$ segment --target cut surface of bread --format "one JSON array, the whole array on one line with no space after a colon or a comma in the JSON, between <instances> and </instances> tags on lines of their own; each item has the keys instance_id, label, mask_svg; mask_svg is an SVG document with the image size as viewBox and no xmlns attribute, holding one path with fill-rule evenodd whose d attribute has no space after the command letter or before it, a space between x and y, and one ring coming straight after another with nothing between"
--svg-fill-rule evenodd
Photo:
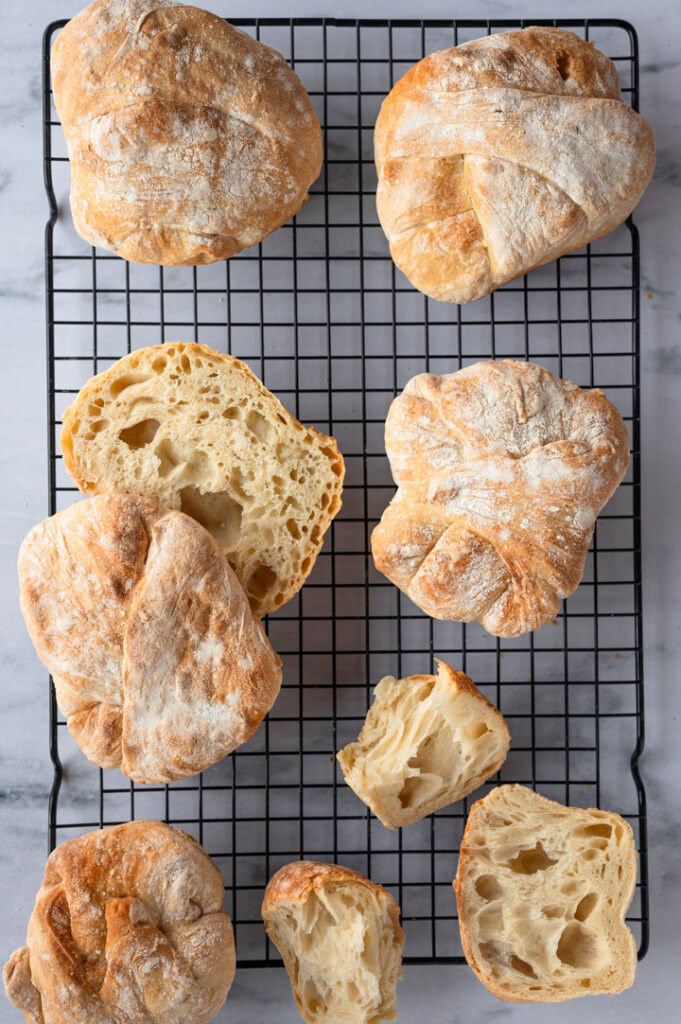
<instances>
[{"instance_id":1,"label":"cut surface of bread","mask_svg":"<svg viewBox=\"0 0 681 1024\"><path fill-rule=\"evenodd\" d=\"M396 983L402 976L401 961L404 937L399 921L399 909L391 894L359 873L341 866L301 860L287 865L274 875L267 886L262 911L268 935L282 955L300 1014L308 1024L375 1024L396 1019Z\"/></svg>"},{"instance_id":2,"label":"cut surface of bread","mask_svg":"<svg viewBox=\"0 0 681 1024\"><path fill-rule=\"evenodd\" d=\"M261 616L276 609L295 594L311 570L323 542L324 533L340 507L344 465L335 440L301 424L240 360L194 343L174 343L136 350L87 383L64 414L61 444L66 469L83 493L122 492L152 498L167 508L180 510L198 521L214 536L244 589L255 613Z\"/></svg>"},{"instance_id":3,"label":"cut surface of bread","mask_svg":"<svg viewBox=\"0 0 681 1024\"><path fill-rule=\"evenodd\" d=\"M466 959L485 986L499 999L515 1002L557 1002L591 994L617 994L633 984L637 959L634 937L624 921L636 884L637 858L631 826L617 814L600 810L567 807L545 798L518 784L496 788L471 808L462 843L455 885L462 942Z\"/></svg>"},{"instance_id":4,"label":"cut surface of bread","mask_svg":"<svg viewBox=\"0 0 681 1024\"><path fill-rule=\"evenodd\" d=\"M402 680L386 677L376 686L374 699L357 741L347 745L337 756L347 783L388 829L410 825L442 807L462 799L498 770L507 756L511 736L503 716L484 697L467 676L438 660L438 675L412 676Z\"/></svg>"}]
</instances>

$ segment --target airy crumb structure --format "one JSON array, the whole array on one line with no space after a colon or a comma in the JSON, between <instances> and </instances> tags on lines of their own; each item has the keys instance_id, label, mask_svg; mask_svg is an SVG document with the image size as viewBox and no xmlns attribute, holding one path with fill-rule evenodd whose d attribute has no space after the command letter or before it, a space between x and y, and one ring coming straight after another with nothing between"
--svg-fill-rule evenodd
<instances>
[{"instance_id":1,"label":"airy crumb structure","mask_svg":"<svg viewBox=\"0 0 681 1024\"><path fill-rule=\"evenodd\" d=\"M308 1024L375 1024L396 1019L396 983L402 976L401 959L405 936L399 924L399 909L390 893L361 874L344 867L308 861L301 861L287 865L274 875L267 886L262 911L268 935L280 952L291 981L292 989L300 1014Z\"/></svg>"},{"instance_id":2,"label":"airy crumb structure","mask_svg":"<svg viewBox=\"0 0 681 1024\"><path fill-rule=\"evenodd\" d=\"M376 686L374 699L357 741L349 744L337 754L346 782L387 828L393 829L409 825L442 807L462 799L497 771L507 756L511 736L503 716L483 696L469 678L438 660L438 675L413 676L400 680L387 676Z\"/></svg>"},{"instance_id":3,"label":"airy crumb structure","mask_svg":"<svg viewBox=\"0 0 681 1024\"><path fill-rule=\"evenodd\" d=\"M254 612L261 616L276 609L295 594L311 570L328 526L340 507L344 465L334 439L302 425L240 360L200 345L174 343L137 350L88 382L64 414L61 444L66 469L82 491L130 493L152 498L169 509L179 509L200 522L215 538L247 594Z\"/></svg>"},{"instance_id":4,"label":"airy crumb structure","mask_svg":"<svg viewBox=\"0 0 681 1024\"><path fill-rule=\"evenodd\" d=\"M500 999L515 1002L558 1002L590 994L619 993L633 984L636 965L636 941L624 921L636 883L636 854L631 827L620 815L599 810L565 807L517 784L496 788L472 807L463 838L455 887L457 895L461 936L466 959L486 987Z\"/></svg>"}]
</instances>

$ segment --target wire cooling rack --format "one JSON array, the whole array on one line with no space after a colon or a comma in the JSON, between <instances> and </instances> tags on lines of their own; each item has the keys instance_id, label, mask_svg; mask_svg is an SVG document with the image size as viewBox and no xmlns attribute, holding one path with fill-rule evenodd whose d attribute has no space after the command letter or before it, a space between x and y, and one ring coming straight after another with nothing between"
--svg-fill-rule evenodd
<instances>
[{"instance_id":1,"label":"wire cooling rack","mask_svg":"<svg viewBox=\"0 0 681 1024\"><path fill-rule=\"evenodd\" d=\"M393 266L376 215L372 135L381 99L412 63L429 53L486 34L534 23L515 21L348 21L313 19L238 20L234 23L285 54L310 92L325 134L325 168L301 214L262 243L229 261L198 268L162 268L131 264L87 246L74 233L68 211L68 160L50 92L49 52L54 37L65 21L51 23L44 36L44 168L50 215L46 230L47 338L50 515L78 497L63 468L57 439L61 412L88 378L134 348L167 340L196 340L242 357L298 418L336 436L348 467L343 506L304 590L267 622L268 635L284 662L284 688L270 715L250 742L200 776L169 786L142 786L89 765L70 737L51 694L50 742L55 774L49 809L49 846L94 828L142 817L161 818L194 834L221 868L241 965L263 966L280 962L260 923L260 905L266 880L284 863L301 857L342 862L390 888L402 908L408 962L462 963L452 882L469 801L464 801L400 832L386 831L344 783L333 754L358 733L375 684L385 674L428 673L434 654L467 672L510 721L512 749L496 781L524 783L561 802L615 809L630 819L640 853L638 886L628 919L644 956L648 942L648 918L645 795L636 764L643 745L640 518L639 324L639 244L631 220L607 237L467 306L437 303L416 292ZM585 387L600 386L624 415L632 440L630 473L598 520L583 582L550 625L520 639L496 640L476 624L441 623L428 618L374 570L369 535L394 491L382 440L388 403L415 373L444 372L494 356L533 360ZM638 107L638 57L635 31L623 21L551 21L590 39L617 63L625 98Z\"/></svg>"}]
</instances>

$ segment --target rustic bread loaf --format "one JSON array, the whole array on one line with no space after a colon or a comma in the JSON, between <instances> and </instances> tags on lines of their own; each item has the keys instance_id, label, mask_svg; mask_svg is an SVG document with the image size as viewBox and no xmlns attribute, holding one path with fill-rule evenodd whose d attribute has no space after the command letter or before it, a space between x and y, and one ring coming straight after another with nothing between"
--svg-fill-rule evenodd
<instances>
[{"instance_id":1,"label":"rustic bread loaf","mask_svg":"<svg viewBox=\"0 0 681 1024\"><path fill-rule=\"evenodd\" d=\"M619 993L633 983L637 960L635 941L624 920L635 889L637 860L631 826L616 813L563 806L516 784L496 788L472 807L465 829L455 884L462 942L467 961L486 987L500 999L513 1002L556 1002L590 994Z\"/></svg>"},{"instance_id":2,"label":"rustic bread loaf","mask_svg":"<svg viewBox=\"0 0 681 1024\"><path fill-rule=\"evenodd\" d=\"M388 829L408 826L439 809L464 798L498 770L506 758L510 742L510 734L503 716L480 692L468 677L438 660L438 675L413 676L399 680L387 676L375 688L374 699L357 741L349 744L337 754L346 782Z\"/></svg>"},{"instance_id":3,"label":"rustic bread loaf","mask_svg":"<svg viewBox=\"0 0 681 1024\"><path fill-rule=\"evenodd\" d=\"M402 976L401 961L404 937L399 921L399 909L390 893L357 872L341 866L301 860L287 865L273 876L266 889L262 910L267 933L282 955L300 1014L308 1024L375 1024L396 1019L396 983Z\"/></svg>"},{"instance_id":4,"label":"rustic bread loaf","mask_svg":"<svg viewBox=\"0 0 681 1024\"><path fill-rule=\"evenodd\" d=\"M413 378L392 404L386 422L386 449L398 490L371 537L375 566L427 613L437 619L478 620L491 633L508 638L536 629L554 618L561 602L579 585L596 517L621 481L627 469L629 440L621 415L598 388L587 392L534 364L505 360L478 363L444 376L425 374Z\"/></svg>"},{"instance_id":5,"label":"rustic bread loaf","mask_svg":"<svg viewBox=\"0 0 681 1024\"><path fill-rule=\"evenodd\" d=\"M5 986L9 1000L24 1013L27 1024L159 1024L205 1024L215 1016L225 1000L235 973L235 952L231 921L222 908L224 891L222 876L203 849L190 835L158 822L140 820L88 833L59 845L48 858L44 877L28 926L27 945L15 951L3 970Z\"/></svg>"},{"instance_id":6,"label":"rustic bread loaf","mask_svg":"<svg viewBox=\"0 0 681 1024\"><path fill-rule=\"evenodd\" d=\"M651 177L656 156L651 126L620 99L619 77L613 63L586 41L563 29L535 27L490 36L430 55L410 69L385 99L376 123L377 210L395 262L415 287L435 299L463 303L484 296L504 283L613 230L631 213Z\"/></svg>"},{"instance_id":7,"label":"rustic bread loaf","mask_svg":"<svg viewBox=\"0 0 681 1024\"><path fill-rule=\"evenodd\" d=\"M230 257L261 240L292 217L307 199L307 189L321 172L322 136L312 103L297 76L279 53L204 10L167 0L97 0L70 21L53 44L51 64L55 104L65 132L71 168L71 207L75 229L87 242L137 262L173 265L205 264Z\"/></svg>"},{"instance_id":8,"label":"rustic bread loaf","mask_svg":"<svg viewBox=\"0 0 681 1024\"><path fill-rule=\"evenodd\" d=\"M301 587L322 547L324 533L340 507L344 465L334 439L301 425L241 361L197 344L169 344L135 351L89 381L63 415L61 445L66 469L82 491L96 493L116 491L147 496L172 509L180 509L200 522L216 539L247 594L255 613L261 616L279 607Z\"/></svg>"},{"instance_id":9,"label":"rustic bread loaf","mask_svg":"<svg viewBox=\"0 0 681 1024\"><path fill-rule=\"evenodd\" d=\"M79 502L37 525L22 543L19 558L22 611L38 655L53 675L58 703L71 732L88 758L103 768L120 767L124 774L139 782L164 783L202 771L251 737L278 695L281 679L281 661L272 649L235 576L208 532L183 513L165 510L150 500L122 495L103 495Z\"/></svg>"}]
</instances>

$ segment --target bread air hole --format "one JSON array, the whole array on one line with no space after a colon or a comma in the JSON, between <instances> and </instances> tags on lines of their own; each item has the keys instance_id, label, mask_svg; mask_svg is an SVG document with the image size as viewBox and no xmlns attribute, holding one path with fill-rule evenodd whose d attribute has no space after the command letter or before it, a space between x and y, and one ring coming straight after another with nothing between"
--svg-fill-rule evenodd
<instances>
[{"instance_id":1,"label":"bread air hole","mask_svg":"<svg viewBox=\"0 0 681 1024\"><path fill-rule=\"evenodd\" d=\"M417 773L406 779L398 795L398 799L402 808L406 809L424 803L438 795L444 787L442 776L443 764L447 765L447 753L454 747L454 737L451 729L442 717L439 716L432 733L424 738L419 744L415 753L408 759L407 766L411 769L416 769Z\"/></svg>"},{"instance_id":2,"label":"bread air hole","mask_svg":"<svg viewBox=\"0 0 681 1024\"><path fill-rule=\"evenodd\" d=\"M181 511L195 519L213 535L224 550L231 550L237 545L240 536L242 517L242 506L227 492L203 493L196 487L189 485L180 490L180 505Z\"/></svg>"},{"instance_id":3,"label":"bread air hole","mask_svg":"<svg viewBox=\"0 0 681 1024\"><path fill-rule=\"evenodd\" d=\"M516 971L537 981L537 976L531 965L514 954L511 956L510 963L512 968Z\"/></svg>"},{"instance_id":4,"label":"bread air hole","mask_svg":"<svg viewBox=\"0 0 681 1024\"><path fill-rule=\"evenodd\" d=\"M273 431L271 424L256 410L251 410L247 415L245 420L247 428L251 431L260 442L265 443L269 440Z\"/></svg>"},{"instance_id":5,"label":"bread air hole","mask_svg":"<svg viewBox=\"0 0 681 1024\"><path fill-rule=\"evenodd\" d=\"M514 858L506 862L506 866L516 873L529 875L539 871L543 871L554 865L557 861L549 858L540 842L538 840L534 848L535 849L522 851Z\"/></svg>"},{"instance_id":6,"label":"bread air hole","mask_svg":"<svg viewBox=\"0 0 681 1024\"><path fill-rule=\"evenodd\" d=\"M575 910L574 916L578 921L582 922L586 921L598 903L598 894L592 892L589 893L580 900Z\"/></svg>"},{"instance_id":7,"label":"bread air hole","mask_svg":"<svg viewBox=\"0 0 681 1024\"><path fill-rule=\"evenodd\" d=\"M503 888L494 876L487 874L479 877L475 882L475 887L476 891L481 898L487 901L491 901L499 899L503 896Z\"/></svg>"},{"instance_id":8,"label":"bread air hole","mask_svg":"<svg viewBox=\"0 0 681 1024\"><path fill-rule=\"evenodd\" d=\"M598 837L606 839L610 838L612 831L612 826L606 822L601 824L595 824L578 829L574 834L578 836L591 837Z\"/></svg>"},{"instance_id":9,"label":"bread air hole","mask_svg":"<svg viewBox=\"0 0 681 1024\"><path fill-rule=\"evenodd\" d=\"M482 722L475 722L466 726L464 730L467 737L472 741L476 740L486 733L488 729L487 725Z\"/></svg>"},{"instance_id":10,"label":"bread air hole","mask_svg":"<svg viewBox=\"0 0 681 1024\"><path fill-rule=\"evenodd\" d=\"M118 437L122 441L132 450L138 450L145 447L152 442L158 430L160 425L159 421L150 417L120 431Z\"/></svg>"},{"instance_id":11,"label":"bread air hole","mask_svg":"<svg viewBox=\"0 0 681 1024\"><path fill-rule=\"evenodd\" d=\"M112 398L116 398L125 390L131 387L145 382L150 379L150 374L126 374L112 381L109 390Z\"/></svg>"},{"instance_id":12,"label":"bread air hole","mask_svg":"<svg viewBox=\"0 0 681 1024\"><path fill-rule=\"evenodd\" d=\"M159 476L163 478L168 476L183 460L170 439L164 438L154 450L154 453L160 461L160 464L157 471Z\"/></svg>"},{"instance_id":13,"label":"bread air hole","mask_svg":"<svg viewBox=\"0 0 681 1024\"><path fill-rule=\"evenodd\" d=\"M257 600L264 598L273 588L277 581L276 573L267 565L259 564L250 577L247 586L247 590L250 596Z\"/></svg>"},{"instance_id":14,"label":"bread air hole","mask_svg":"<svg viewBox=\"0 0 681 1024\"><path fill-rule=\"evenodd\" d=\"M564 929L559 940L556 953L561 962L569 966L579 969L587 967L593 963L597 955L597 944L593 935L586 930L582 924L577 921L572 921Z\"/></svg>"}]
</instances>

